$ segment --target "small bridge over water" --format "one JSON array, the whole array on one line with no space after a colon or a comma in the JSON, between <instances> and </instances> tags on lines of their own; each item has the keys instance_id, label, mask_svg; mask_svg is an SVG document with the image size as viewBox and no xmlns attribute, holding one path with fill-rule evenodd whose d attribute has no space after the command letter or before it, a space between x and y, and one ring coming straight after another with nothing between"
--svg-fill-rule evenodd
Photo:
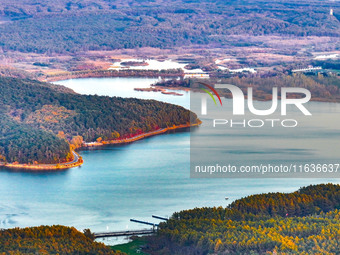
<instances>
[{"instance_id":1,"label":"small bridge over water","mask_svg":"<svg viewBox=\"0 0 340 255\"><path fill-rule=\"evenodd\" d=\"M130 219L131 222L133 222L141 224L150 225L153 227L152 229L136 230L117 231L111 232L102 232L94 233L95 238L112 237L126 236L141 235L147 235L151 234L156 233L158 225L159 224L152 223L150 222L133 219ZM168 218L155 215L152 215L152 217L157 219L166 221L169 219Z\"/></svg>"}]
</instances>

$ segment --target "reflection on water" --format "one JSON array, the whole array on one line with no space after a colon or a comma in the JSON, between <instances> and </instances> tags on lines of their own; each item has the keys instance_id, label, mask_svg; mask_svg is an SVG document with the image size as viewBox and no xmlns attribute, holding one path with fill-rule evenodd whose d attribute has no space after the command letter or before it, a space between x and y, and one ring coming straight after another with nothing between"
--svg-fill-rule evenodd
<instances>
[{"instance_id":1,"label":"reflection on water","mask_svg":"<svg viewBox=\"0 0 340 255\"><path fill-rule=\"evenodd\" d=\"M74 79L56 82L56 84L61 84L66 86L81 94L111 96L147 99L152 99L165 102L171 103L189 108L190 104L189 92L181 92L183 96L166 95L159 92L145 92L135 91L134 88L147 88L151 85L159 81L159 79L155 78L85 78L83 79ZM170 91L176 92L176 90L167 90Z\"/></svg>"}]
</instances>

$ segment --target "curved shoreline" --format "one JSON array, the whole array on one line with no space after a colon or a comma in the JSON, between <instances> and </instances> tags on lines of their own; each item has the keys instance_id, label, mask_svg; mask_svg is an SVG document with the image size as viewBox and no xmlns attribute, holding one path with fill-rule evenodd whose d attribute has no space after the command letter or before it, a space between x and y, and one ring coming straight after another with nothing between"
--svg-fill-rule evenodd
<instances>
[{"instance_id":1,"label":"curved shoreline","mask_svg":"<svg viewBox=\"0 0 340 255\"><path fill-rule=\"evenodd\" d=\"M32 171L39 170L61 170L81 166L84 162L81 156L76 152L72 151L74 158L72 161L58 164L27 164L5 163L0 163L0 167L12 169L17 169L34 170ZM174 125L174 126L161 129L145 133L129 138L120 139L116 140L112 140L99 142L85 143L80 148L92 147L96 147L106 145L123 144L127 144L149 137L165 133L171 130L181 129L184 128L188 128L200 125L202 123L199 119L198 123L190 124Z\"/></svg>"},{"instance_id":2,"label":"curved shoreline","mask_svg":"<svg viewBox=\"0 0 340 255\"><path fill-rule=\"evenodd\" d=\"M161 134L168 132L167 131L179 129L192 127L200 125L203 122L199 121L197 123L191 124L173 125L175 126L160 129L153 131L145 133L129 138L120 139L114 140L110 140L99 142L84 143L84 146L81 148L88 147L96 147L106 145L122 144L126 144L134 142L145 138Z\"/></svg>"},{"instance_id":3,"label":"curved shoreline","mask_svg":"<svg viewBox=\"0 0 340 255\"><path fill-rule=\"evenodd\" d=\"M63 163L55 164L30 164L10 163L4 163L0 164L1 167L11 169L19 169L38 170L60 170L67 169L75 167L80 166L83 164L83 160L81 156L76 152L72 151L74 158L72 161Z\"/></svg>"}]
</instances>

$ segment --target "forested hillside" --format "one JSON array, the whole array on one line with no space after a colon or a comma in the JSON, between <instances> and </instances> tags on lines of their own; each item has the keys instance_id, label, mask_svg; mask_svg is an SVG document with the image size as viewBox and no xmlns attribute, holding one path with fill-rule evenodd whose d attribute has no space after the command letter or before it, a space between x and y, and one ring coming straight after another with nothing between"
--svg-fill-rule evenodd
<instances>
[{"instance_id":1,"label":"forested hillside","mask_svg":"<svg viewBox=\"0 0 340 255\"><path fill-rule=\"evenodd\" d=\"M30 80L0 77L0 108L1 112L0 145L1 161L27 163L37 161L41 163L60 163L71 157L69 142L75 144L71 146L79 146L83 140L88 142L98 140L108 140L131 136L150 131L175 125L186 124L190 122L190 112L181 107L152 100L126 99L116 97L92 96L79 95L63 87Z\"/></svg>"},{"instance_id":2,"label":"forested hillside","mask_svg":"<svg viewBox=\"0 0 340 255\"><path fill-rule=\"evenodd\" d=\"M59 255L63 254L94 255L122 255L126 253L114 252L103 244L95 242L89 237L78 231L74 228L66 227L56 225L58 226L44 226L20 229L19 228L4 230L0 230L0 253L5 255L10 254L34 255L39 254L43 255L52 254Z\"/></svg>"},{"instance_id":3,"label":"forested hillside","mask_svg":"<svg viewBox=\"0 0 340 255\"><path fill-rule=\"evenodd\" d=\"M262 254L310 254L339 254L340 220L340 185L323 184L305 187L293 193L272 193L249 196L235 201L226 208L198 208L175 213L167 223L161 223L158 237L151 238L150 245L151 254Z\"/></svg>"},{"instance_id":4,"label":"forested hillside","mask_svg":"<svg viewBox=\"0 0 340 255\"><path fill-rule=\"evenodd\" d=\"M246 1L198 0L187 1L183 0L163 1L159 0L151 1L107 1L101 0L71 1L67 0L49 1L34 0L16 1L5 0L0 2L0 13L5 16L4 23L0 25L0 46L4 51L13 50L25 52L46 53L58 52L62 53L93 50L107 50L121 48L155 47L164 48L187 45L208 45L221 46L225 45L236 46L250 46L247 37L252 36L283 35L290 36L323 36L340 37L340 6L339 2L317 1L268 1L250 0ZM330 15L330 8L334 9L334 15ZM245 38L235 37L241 35L247 36ZM258 46L264 47L261 42Z\"/></svg>"}]
</instances>

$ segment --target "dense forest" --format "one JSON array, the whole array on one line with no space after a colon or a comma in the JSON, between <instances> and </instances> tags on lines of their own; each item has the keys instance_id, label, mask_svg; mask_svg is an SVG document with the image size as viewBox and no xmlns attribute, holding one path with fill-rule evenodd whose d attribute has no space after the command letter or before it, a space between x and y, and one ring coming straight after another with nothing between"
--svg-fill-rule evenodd
<instances>
[{"instance_id":1,"label":"dense forest","mask_svg":"<svg viewBox=\"0 0 340 255\"><path fill-rule=\"evenodd\" d=\"M174 213L169 221L160 225L158 237L150 237L149 244L150 254L197 254L317 254L339 254L340 222L340 185L323 184L309 186L292 193L272 193L250 196L235 201L226 208L200 208Z\"/></svg>"},{"instance_id":2,"label":"dense forest","mask_svg":"<svg viewBox=\"0 0 340 255\"><path fill-rule=\"evenodd\" d=\"M187 45L208 45L221 46L225 45L244 46L250 46L247 38L240 41L239 35L252 36L282 35L293 36L323 36L340 37L340 4L336 2L312 1L261 1L257 0L239 1L206 0L142 1L112 1L98 0L76 1L63 0L53 1L30 0L20 1L5 0L0 2L0 14L4 15L4 21L0 26L0 46L4 51L11 50L26 52L45 53L62 53L93 50L107 50L121 48L155 47L164 48ZM334 15L330 15L330 8L334 8Z\"/></svg>"},{"instance_id":3,"label":"dense forest","mask_svg":"<svg viewBox=\"0 0 340 255\"><path fill-rule=\"evenodd\" d=\"M72 254L85 255L124 255L125 253L111 251L111 249L100 243L94 242L92 238L85 234L91 234L88 230L82 233L73 228L56 225L54 226L45 226L26 228L17 228L4 230L0 230L0 253L5 255L10 254L12 255L17 254L34 255L38 254L45 255L51 254L60 255Z\"/></svg>"},{"instance_id":4,"label":"dense forest","mask_svg":"<svg viewBox=\"0 0 340 255\"><path fill-rule=\"evenodd\" d=\"M175 125L186 124L190 122L190 111L178 106L164 103L153 100L141 100L133 98L126 99L116 97L79 95L64 87L30 80L0 77L0 109L2 115L0 133L0 149L1 161L9 162L32 163L36 161L40 163L59 163L71 157L69 141L74 148L79 146L83 140L87 142L99 140L107 140L123 138L150 131ZM193 114L193 118L198 118Z\"/></svg>"}]
</instances>

